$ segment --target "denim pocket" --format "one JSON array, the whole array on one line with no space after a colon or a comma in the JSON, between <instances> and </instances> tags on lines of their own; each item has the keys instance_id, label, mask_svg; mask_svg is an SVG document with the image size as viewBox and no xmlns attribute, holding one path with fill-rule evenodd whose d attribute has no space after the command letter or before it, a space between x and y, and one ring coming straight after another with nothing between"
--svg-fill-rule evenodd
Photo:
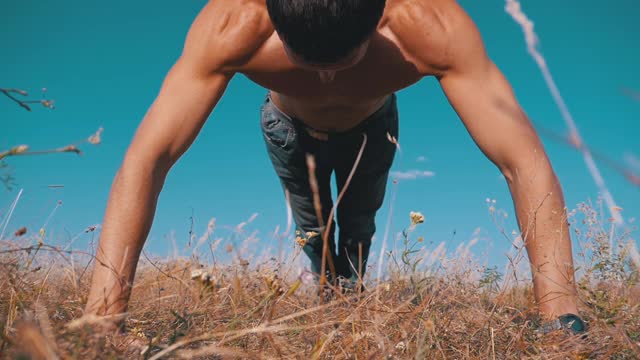
<instances>
[{"instance_id":1,"label":"denim pocket","mask_svg":"<svg viewBox=\"0 0 640 360\"><path fill-rule=\"evenodd\" d=\"M367 143L363 157L361 161L361 172L369 174L374 174L388 171L392 166L397 148L397 143L399 136L399 130L398 113L394 98L392 102L387 104L377 115L379 116L371 125L366 133L368 137Z\"/></svg>"},{"instance_id":2,"label":"denim pocket","mask_svg":"<svg viewBox=\"0 0 640 360\"><path fill-rule=\"evenodd\" d=\"M295 130L288 120L278 114L272 109L270 104L268 104L263 107L261 115L261 127L266 140L270 144L283 149L291 147L295 136Z\"/></svg>"}]
</instances>

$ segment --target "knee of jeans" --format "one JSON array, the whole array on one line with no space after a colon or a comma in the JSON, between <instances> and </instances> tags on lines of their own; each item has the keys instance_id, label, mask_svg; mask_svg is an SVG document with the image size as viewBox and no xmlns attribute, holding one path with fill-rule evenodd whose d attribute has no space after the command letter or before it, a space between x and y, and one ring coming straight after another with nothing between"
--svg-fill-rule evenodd
<instances>
[{"instance_id":1,"label":"knee of jeans","mask_svg":"<svg viewBox=\"0 0 640 360\"><path fill-rule=\"evenodd\" d=\"M371 244L376 229L374 223L369 225L358 228L341 228L340 233L339 239L340 247L344 247L351 251L357 250L361 243L365 250L369 248Z\"/></svg>"},{"instance_id":2,"label":"knee of jeans","mask_svg":"<svg viewBox=\"0 0 640 360\"><path fill-rule=\"evenodd\" d=\"M375 213L373 214L354 215L340 218L338 222L340 229L340 236L346 235L350 237L359 239L366 238L370 239L376 231L375 218Z\"/></svg>"},{"instance_id":3,"label":"knee of jeans","mask_svg":"<svg viewBox=\"0 0 640 360\"><path fill-rule=\"evenodd\" d=\"M346 250L353 251L357 250L361 244L364 250L369 249L372 243L373 233L362 233L358 234L350 234L342 236L341 235L340 242L341 251L343 246Z\"/></svg>"}]
</instances>

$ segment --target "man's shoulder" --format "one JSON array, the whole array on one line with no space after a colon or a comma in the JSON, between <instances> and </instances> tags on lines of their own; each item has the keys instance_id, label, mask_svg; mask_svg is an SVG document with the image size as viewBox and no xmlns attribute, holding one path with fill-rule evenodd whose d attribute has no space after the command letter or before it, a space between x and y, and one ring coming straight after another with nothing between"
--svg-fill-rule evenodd
<instances>
[{"instance_id":1,"label":"man's shoulder","mask_svg":"<svg viewBox=\"0 0 640 360\"><path fill-rule=\"evenodd\" d=\"M274 32L264 1L256 0L210 0L193 22L186 41L183 56L193 57L200 63L215 69L231 69L240 66L250 60L256 52Z\"/></svg>"},{"instance_id":2,"label":"man's shoulder","mask_svg":"<svg viewBox=\"0 0 640 360\"><path fill-rule=\"evenodd\" d=\"M460 35L475 29L473 22L462 7L454 0L393 0L389 2L385 18L386 26L390 29L400 46L422 71L435 75L446 70L452 61L450 51L452 43L459 40Z\"/></svg>"}]
</instances>

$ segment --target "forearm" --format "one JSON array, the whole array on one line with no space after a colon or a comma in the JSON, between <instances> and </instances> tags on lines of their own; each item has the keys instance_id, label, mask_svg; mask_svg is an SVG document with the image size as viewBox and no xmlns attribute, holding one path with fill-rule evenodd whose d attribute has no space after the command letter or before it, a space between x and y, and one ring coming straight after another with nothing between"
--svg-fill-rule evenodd
<instances>
[{"instance_id":1,"label":"forearm","mask_svg":"<svg viewBox=\"0 0 640 360\"><path fill-rule=\"evenodd\" d=\"M158 196L163 185L167 170L165 166L153 165L144 165L152 162L145 161L135 161L131 159L125 161L114 180L104 219L103 228L97 252L91 288L86 307L86 312L91 314L110 315L125 312L139 257L153 220Z\"/></svg>"},{"instance_id":2,"label":"forearm","mask_svg":"<svg viewBox=\"0 0 640 360\"><path fill-rule=\"evenodd\" d=\"M564 200L561 187L548 161L542 159L536 166L529 169L521 168L510 173L507 178L514 202L519 226L525 243L530 262L536 299L540 307L541 312L550 315L562 315L552 313L559 308L575 308L575 291L571 243Z\"/></svg>"}]
</instances>

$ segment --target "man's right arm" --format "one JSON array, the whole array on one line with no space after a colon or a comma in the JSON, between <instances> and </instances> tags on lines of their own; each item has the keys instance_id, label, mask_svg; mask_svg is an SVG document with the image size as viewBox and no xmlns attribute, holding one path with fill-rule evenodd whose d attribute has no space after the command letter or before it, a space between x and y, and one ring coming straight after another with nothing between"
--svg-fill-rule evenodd
<instances>
[{"instance_id":1,"label":"man's right arm","mask_svg":"<svg viewBox=\"0 0 640 360\"><path fill-rule=\"evenodd\" d=\"M120 313L125 310L140 253L152 223L158 197L169 169L191 144L203 125L211 110L222 94L229 80L229 75L215 74L204 76L193 74L188 64L181 63L182 59L177 62L168 75L158 97L149 110L137 132L114 179L106 211L96 259L91 288L85 312L103 315Z\"/></svg>"},{"instance_id":2,"label":"man's right arm","mask_svg":"<svg viewBox=\"0 0 640 360\"><path fill-rule=\"evenodd\" d=\"M240 27L232 22L234 16L240 21L248 21L252 24L257 24L246 12L236 15L221 7L225 2L216 1L208 4L195 21L187 37L182 55L167 75L158 96L142 121L115 177L108 203L97 253L92 282L85 310L85 314L112 315L125 313L139 257L152 223L158 197L168 172L172 166L193 142L215 105L222 95L233 74L227 65L236 62L239 54L244 56L258 45L251 46L256 36L249 26ZM247 53L241 54L245 43Z\"/></svg>"}]
</instances>

